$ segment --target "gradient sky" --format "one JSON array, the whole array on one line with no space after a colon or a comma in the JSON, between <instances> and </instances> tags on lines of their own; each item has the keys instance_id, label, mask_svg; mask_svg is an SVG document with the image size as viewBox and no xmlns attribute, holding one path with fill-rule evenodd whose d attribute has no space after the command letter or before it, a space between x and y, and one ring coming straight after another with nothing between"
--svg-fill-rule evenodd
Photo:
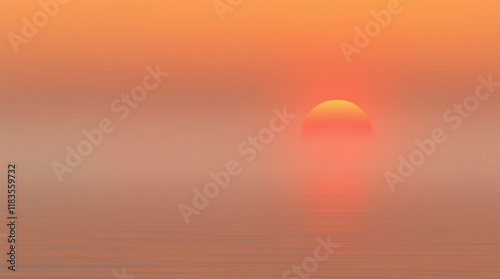
<instances>
[{"instance_id":1,"label":"gradient sky","mask_svg":"<svg viewBox=\"0 0 500 279\"><path fill-rule=\"evenodd\" d=\"M367 114L373 127L373 139L370 154L362 164L379 196L390 195L383 172L397 170L400 155L407 156L415 147L414 140L429 137L434 128L443 128L450 138L400 189L406 191L402 198L437 197L446 199L452 183L463 183L463 189L450 195L463 202L468 197L477 201L498 195L500 156L498 121L500 117L500 89L455 131L443 119L443 113L473 93L478 83L478 77L492 74L494 80L500 80L500 1L400 0L403 8L369 45L347 62L339 46L343 42L353 44L354 29L374 20L369 12L387 8L387 0L324 1L245 0L221 21L210 1L183 0L177 1L131 0L127 1L75 0L60 7L60 11L16 54L7 38L10 31L20 35L24 17L30 18L41 9L36 0L0 1L0 151L2 167L12 160L18 162L25 189L21 196L24 213L63 211L67 208L100 206L112 199L122 206L139 201L147 207L160 211L168 222L181 225L182 220L176 209L178 202L189 199L192 187L207 182L207 172L221 168L232 158L241 158L236 149L239 143L266 126L273 115L272 109L285 107L297 117L259 157L258 163L249 165L242 176L243 184L268 177L287 178L289 173L303 170L303 147L300 135L302 123L312 108L327 100L344 99L356 104ZM113 119L117 128L83 163L60 184L51 167L52 161L64 161L66 144L73 146L82 139L81 130L95 128L104 116ZM110 103L142 82L147 66L159 66L171 75L135 109L127 120L121 122L110 110ZM221 203L236 204L247 195L256 198L259 194L237 189L233 198ZM33 233L24 231L25 239L35 238ZM68 221L75 228L84 225L76 221ZM437 182L443 182L443 188L436 187ZM484 191L475 191L479 184Z\"/></svg>"}]
</instances>

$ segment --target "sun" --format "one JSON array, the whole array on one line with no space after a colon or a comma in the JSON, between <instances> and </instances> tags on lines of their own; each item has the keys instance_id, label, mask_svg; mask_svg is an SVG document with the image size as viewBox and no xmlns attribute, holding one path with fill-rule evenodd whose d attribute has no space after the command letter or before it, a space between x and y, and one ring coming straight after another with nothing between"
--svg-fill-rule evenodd
<instances>
[{"instance_id":1,"label":"sun","mask_svg":"<svg viewBox=\"0 0 500 279\"><path fill-rule=\"evenodd\" d=\"M368 116L360 107L353 103L345 100L331 100L322 103L313 108L308 114L303 122L302 131L302 159L306 168L309 172L319 176L333 176L338 175L337 179L353 171L359 170L361 166L369 165L372 161L372 155L374 148L372 125Z\"/></svg>"},{"instance_id":2,"label":"sun","mask_svg":"<svg viewBox=\"0 0 500 279\"><path fill-rule=\"evenodd\" d=\"M362 140L371 138L372 134L372 126L370 120L362 109L351 102L344 100L330 100L320 104L310 111L303 123L302 132L302 138L306 140L323 140L335 142L342 141Z\"/></svg>"}]
</instances>

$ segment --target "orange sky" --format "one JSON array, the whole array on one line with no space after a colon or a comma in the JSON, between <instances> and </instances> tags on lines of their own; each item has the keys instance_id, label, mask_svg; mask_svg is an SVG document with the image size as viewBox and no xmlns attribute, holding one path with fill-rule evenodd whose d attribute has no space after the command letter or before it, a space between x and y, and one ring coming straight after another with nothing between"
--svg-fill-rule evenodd
<instances>
[{"instance_id":1,"label":"orange sky","mask_svg":"<svg viewBox=\"0 0 500 279\"><path fill-rule=\"evenodd\" d=\"M134 146L143 141L151 143L130 158L143 158L139 154L154 154L165 145L207 154L203 158L219 158L222 162L234 152L232 147L266 122L273 108L287 106L290 111L298 115L297 121L290 126L289 135L281 139L286 150L293 150L299 143L302 122L310 110L323 101L334 99L346 99L360 106L370 118L374 131L374 140L383 154L379 160L390 167L399 154L413 148L413 139L426 136L434 127L442 125L442 112L474 91L478 76L498 72L500 43L498 17L499 1L400 1L403 9L360 54L355 54L348 64L338 45L343 42L353 44L354 28L372 21L370 11L386 9L387 1L286 1L248 1L237 7L221 22L210 1L74 1L60 7L60 12L15 54L7 37L10 32L21 33L22 17L30 17L39 10L38 1L1 1L1 61L0 76L3 129L17 132L4 139L4 144L12 146L3 154L19 158L21 148L28 156L35 154L48 162L63 155L65 145L78 142L81 129L94 127L102 117L112 117L108 104L140 82L148 65L159 65L171 75L116 131L123 131L121 137L112 137L109 149L102 148L102 158L113 160L120 151L119 146ZM480 120L499 115L495 107L500 98L492 98L484 104L472 120L484 126L489 124ZM193 163L210 165L214 161L202 159ZM464 141L478 139L464 132ZM492 132L475 125L483 134ZM168 166L173 167L178 158L174 157ZM204 141L195 138L201 131ZM219 147L214 147L221 138L225 138Z\"/></svg>"},{"instance_id":2,"label":"orange sky","mask_svg":"<svg viewBox=\"0 0 500 279\"><path fill-rule=\"evenodd\" d=\"M301 124L312 108L327 100L344 99L355 103L367 114L373 127L373 148L367 163L376 182L386 188L383 172L397 168L398 156L405 155L415 148L414 140L429 137L433 129L441 127L449 133L449 140L408 183L419 184L426 191L408 190L417 196L440 192L425 182L439 172L444 176L470 169L482 174L481 178L491 182L498 178L498 127L500 96L494 95L455 132L441 118L445 111L474 92L480 75L500 80L500 1L401 0L402 12L392 16L392 22L348 63L339 46L343 42L353 44L356 29L373 20L370 11L386 9L388 0L357 1L337 1L245 0L221 21L210 0L157 1L153 0L132 1L74 0L60 7L59 12L15 53L8 38L10 33L22 34L23 17L30 18L41 9L37 0L0 0L0 135L2 164L14 160L22 162L23 179L32 186L23 196L26 207L50 209L67 205L98 205L115 196L123 203L131 202L144 190L135 186L144 182L148 190L163 193L142 198L144 203L158 205L188 196L192 186L205 182L207 171L218 168L237 155L236 148L240 142L268 124L273 108L285 108L298 116L260 157L260 163L248 165L243 178L264 177L270 172L285 176L301 167ZM61 189L51 167L51 162L64 160L66 145L74 145L82 138L81 130L95 128L103 117L113 118L117 127L74 173L69 174ZM140 104L126 121L119 121L110 109L110 102L142 82L147 66L159 65L171 75ZM95 198L94 193L104 185L108 187ZM460 181L456 176L442 180ZM180 216L168 217L179 223ZM239 190L241 196L252 195Z\"/></svg>"}]
</instances>

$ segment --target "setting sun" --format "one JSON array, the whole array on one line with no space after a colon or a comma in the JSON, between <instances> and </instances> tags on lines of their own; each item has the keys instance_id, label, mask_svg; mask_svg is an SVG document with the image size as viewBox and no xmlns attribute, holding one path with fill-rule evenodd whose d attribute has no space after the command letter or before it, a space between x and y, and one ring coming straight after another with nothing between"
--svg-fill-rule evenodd
<instances>
[{"instance_id":1,"label":"setting sun","mask_svg":"<svg viewBox=\"0 0 500 279\"><path fill-rule=\"evenodd\" d=\"M317 106L307 115L302 128L302 137L305 139L324 140L339 140L362 139L370 138L372 133L372 127L370 121L364 111L356 105L348 101L342 100L332 100L324 102Z\"/></svg>"}]
</instances>

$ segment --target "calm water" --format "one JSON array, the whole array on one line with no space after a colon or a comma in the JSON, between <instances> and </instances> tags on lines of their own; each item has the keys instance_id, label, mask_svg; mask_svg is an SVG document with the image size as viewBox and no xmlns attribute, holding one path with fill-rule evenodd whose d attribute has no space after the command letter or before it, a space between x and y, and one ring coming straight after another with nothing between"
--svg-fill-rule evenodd
<instances>
[{"instance_id":1,"label":"calm water","mask_svg":"<svg viewBox=\"0 0 500 279\"><path fill-rule=\"evenodd\" d=\"M15 276L2 270L2 278L116 278L128 278L121 273L139 278L282 278L282 274L293 265L300 265L306 257L313 256L318 237L330 236L332 241L340 245L327 260L318 262L317 268L309 278L493 278L499 278L499 211L497 197L485 195L474 198L469 202L452 197L413 197L403 191L392 193L382 186L370 184L364 175L350 177L305 179L279 184L263 179L251 184L240 184L235 188L229 188L212 202L199 216L194 216L190 225L184 224L176 206L188 196L147 200L151 193L129 198L107 198L108 204L96 202L91 208L77 203L70 205L61 204L59 208L39 206L43 210L25 209L19 228L18 269Z\"/></svg>"}]
</instances>

